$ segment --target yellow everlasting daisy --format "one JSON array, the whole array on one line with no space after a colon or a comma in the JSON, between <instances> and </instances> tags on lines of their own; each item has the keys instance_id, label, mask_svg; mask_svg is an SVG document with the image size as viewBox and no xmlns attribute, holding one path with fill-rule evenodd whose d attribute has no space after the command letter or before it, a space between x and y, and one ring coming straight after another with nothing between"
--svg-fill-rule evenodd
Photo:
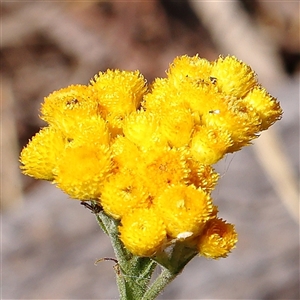
<instances>
[{"instance_id":1,"label":"yellow everlasting daisy","mask_svg":"<svg viewBox=\"0 0 300 300\"><path fill-rule=\"evenodd\" d=\"M261 120L260 130L265 130L269 128L273 123L281 118L282 114L282 110L279 103L276 98L272 97L265 89L259 86L255 86L247 95L244 99L246 105L248 104L249 106L254 108L254 109L258 114Z\"/></svg>"},{"instance_id":2,"label":"yellow everlasting daisy","mask_svg":"<svg viewBox=\"0 0 300 300\"><path fill-rule=\"evenodd\" d=\"M209 127L205 126L201 126L193 135L191 140L190 149L191 154L193 158L203 164L208 164L206 165L214 164L222 158L226 153L228 149L233 143L231 138L231 134L229 134L227 130L220 130L219 128L210 126Z\"/></svg>"},{"instance_id":3,"label":"yellow everlasting daisy","mask_svg":"<svg viewBox=\"0 0 300 300\"><path fill-rule=\"evenodd\" d=\"M21 169L24 174L35 178L40 179L52 181L54 177L53 171L56 165L57 161L59 157L64 151L65 147L67 143L66 139L63 137L59 131L51 126L43 128L36 134L22 151L20 155Z\"/></svg>"},{"instance_id":4,"label":"yellow everlasting daisy","mask_svg":"<svg viewBox=\"0 0 300 300\"><path fill-rule=\"evenodd\" d=\"M216 218L208 221L204 230L198 241L198 246L199 254L208 258L212 258L217 259L217 258L226 257L229 253L235 247L237 240L237 234L233 225L225 222L221 219Z\"/></svg>"},{"instance_id":5,"label":"yellow everlasting daisy","mask_svg":"<svg viewBox=\"0 0 300 300\"><path fill-rule=\"evenodd\" d=\"M212 77L215 78L216 84L220 91L228 95L239 98L244 96L257 84L257 80L256 75L249 66L240 60L233 56L228 56L224 57L220 56L213 64L211 74Z\"/></svg>"},{"instance_id":6,"label":"yellow everlasting daisy","mask_svg":"<svg viewBox=\"0 0 300 300\"><path fill-rule=\"evenodd\" d=\"M157 147L143 154L142 160L136 167L137 172L141 182L149 192L153 196L157 196L162 192L168 187L174 184L182 183L186 183L189 173L189 169L185 159L186 153L184 149L179 149L164 147Z\"/></svg>"},{"instance_id":7,"label":"yellow everlasting daisy","mask_svg":"<svg viewBox=\"0 0 300 300\"><path fill-rule=\"evenodd\" d=\"M96 116L100 113L99 108L97 102L93 98L91 91L87 86L83 85L73 85L61 89L52 93L44 99L41 109L41 118L49 124L55 126L60 130L66 135L69 135L74 125L79 123L88 116Z\"/></svg>"},{"instance_id":8,"label":"yellow everlasting daisy","mask_svg":"<svg viewBox=\"0 0 300 300\"><path fill-rule=\"evenodd\" d=\"M211 165L206 165L201 163L197 160L191 158L187 160L188 166L190 170L188 177L188 183L195 186L196 188L200 188L207 193L211 193L212 191L215 187L217 183L219 178L219 174L213 169Z\"/></svg>"},{"instance_id":9,"label":"yellow everlasting daisy","mask_svg":"<svg viewBox=\"0 0 300 300\"><path fill-rule=\"evenodd\" d=\"M133 175L128 170L122 171L116 174L111 176L105 183L101 191L101 195L100 202L105 212L110 215L117 219L121 218L133 209L144 207L146 208L151 205L150 196L148 192L143 187L140 181Z\"/></svg>"},{"instance_id":10,"label":"yellow everlasting daisy","mask_svg":"<svg viewBox=\"0 0 300 300\"><path fill-rule=\"evenodd\" d=\"M149 257L161 254L162 265L166 266L175 262L180 251L188 251L178 261L182 263L197 251L201 255L211 258L226 257L235 246L238 237L233 226L218 218L218 208L213 204L211 196L219 178L212 166L228 153L240 150L281 117L282 113L279 102L258 84L256 75L250 67L233 56L221 57L211 62L196 56L190 57L186 55L175 58L168 68L166 78L158 78L149 86L139 71L108 70L95 75L88 85L72 85L54 92L45 98L41 108L41 117L49 126L41 129L21 152L20 157L22 173L30 176L51 181L72 198L85 201L92 200L100 204L105 213L97 215L116 219L121 240L128 251L137 256Z\"/></svg>"},{"instance_id":11,"label":"yellow everlasting daisy","mask_svg":"<svg viewBox=\"0 0 300 300\"><path fill-rule=\"evenodd\" d=\"M194 118L190 110L182 106L175 106L171 110L161 113L160 118L160 129L163 135L166 139L169 145L173 147L180 147L188 145L193 131L194 125Z\"/></svg>"},{"instance_id":12,"label":"yellow everlasting daisy","mask_svg":"<svg viewBox=\"0 0 300 300\"><path fill-rule=\"evenodd\" d=\"M101 72L90 81L91 85L90 88L96 101L100 107L102 116L108 121L108 126L113 137L122 134L122 129L125 117L139 107L143 96L147 90L146 82L142 74L138 71L133 72L129 71L112 70L108 70L105 72Z\"/></svg>"},{"instance_id":13,"label":"yellow everlasting daisy","mask_svg":"<svg viewBox=\"0 0 300 300\"><path fill-rule=\"evenodd\" d=\"M139 107L142 98L146 91L146 83L144 78L139 71L132 72L128 71L110 70L105 71L107 72L101 72L97 75L91 80L91 89L100 106L104 108L108 113L112 113L115 115L124 116L135 110Z\"/></svg>"},{"instance_id":14,"label":"yellow everlasting daisy","mask_svg":"<svg viewBox=\"0 0 300 300\"><path fill-rule=\"evenodd\" d=\"M69 127L70 131L67 137L70 142L74 140L82 144L89 143L96 143L103 144L108 146L110 143L110 134L107 126L107 122L100 116L92 116L89 118L85 118Z\"/></svg>"},{"instance_id":15,"label":"yellow everlasting daisy","mask_svg":"<svg viewBox=\"0 0 300 300\"><path fill-rule=\"evenodd\" d=\"M195 82L188 79L183 81L180 89L180 96L185 102L188 106L193 112L197 111L201 117L204 114L209 113L216 112L224 110L224 111L228 110L228 97L218 91L218 90L214 84L205 82Z\"/></svg>"},{"instance_id":16,"label":"yellow everlasting daisy","mask_svg":"<svg viewBox=\"0 0 300 300\"><path fill-rule=\"evenodd\" d=\"M139 256L150 257L163 250L166 242L166 230L165 225L162 220L160 216L151 208L140 208L132 211L131 213L124 215L121 221L121 226L119 227L120 237L126 248L132 253Z\"/></svg>"},{"instance_id":17,"label":"yellow everlasting daisy","mask_svg":"<svg viewBox=\"0 0 300 300\"><path fill-rule=\"evenodd\" d=\"M213 209L212 200L209 195L202 190L194 187L181 184L177 185L173 185L166 190L154 200L154 205L159 215L166 225L168 235L173 238L177 238L182 233L190 232L194 236L199 234L202 230L205 223L212 217Z\"/></svg>"},{"instance_id":18,"label":"yellow everlasting daisy","mask_svg":"<svg viewBox=\"0 0 300 300\"><path fill-rule=\"evenodd\" d=\"M180 86L182 81L186 78L191 78L195 80L210 80L210 78L212 67L211 63L208 60L198 57L198 55L192 57L186 56L188 55L184 55L179 57L175 58L167 72L168 77L172 82L175 87Z\"/></svg>"},{"instance_id":19,"label":"yellow everlasting daisy","mask_svg":"<svg viewBox=\"0 0 300 300\"><path fill-rule=\"evenodd\" d=\"M160 129L159 115L143 110L131 113L126 119L123 129L125 137L134 143L142 149L145 149L153 147L157 145L166 145L167 143L166 138L162 136Z\"/></svg>"},{"instance_id":20,"label":"yellow everlasting daisy","mask_svg":"<svg viewBox=\"0 0 300 300\"><path fill-rule=\"evenodd\" d=\"M80 200L94 200L100 197L103 184L112 170L111 152L107 145L96 143L88 143L84 144L73 142L69 144L69 145L61 155L55 170L55 178L54 182L57 186L71 197Z\"/></svg>"},{"instance_id":21,"label":"yellow everlasting daisy","mask_svg":"<svg viewBox=\"0 0 300 300\"><path fill-rule=\"evenodd\" d=\"M232 143L227 150L228 153L240 150L243 147L249 145L251 141L257 137L260 130L261 121L259 116L253 108L248 107L244 104L244 100L238 100L232 99L228 106L228 110L219 110L203 114L202 119L203 125L208 126L206 127L214 128L218 131L229 133Z\"/></svg>"},{"instance_id":22,"label":"yellow everlasting daisy","mask_svg":"<svg viewBox=\"0 0 300 300\"><path fill-rule=\"evenodd\" d=\"M135 170L141 159L141 152L139 148L135 144L125 137L120 135L113 140L111 145L112 157L115 164L116 169L120 170L127 169L133 171Z\"/></svg>"}]
</instances>

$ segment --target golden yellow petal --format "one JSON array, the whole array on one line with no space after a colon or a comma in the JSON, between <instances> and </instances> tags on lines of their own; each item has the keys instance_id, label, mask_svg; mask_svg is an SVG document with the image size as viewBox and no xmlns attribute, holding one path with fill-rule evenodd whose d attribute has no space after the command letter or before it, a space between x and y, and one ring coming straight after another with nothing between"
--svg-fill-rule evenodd
<instances>
[{"instance_id":1,"label":"golden yellow petal","mask_svg":"<svg viewBox=\"0 0 300 300\"><path fill-rule=\"evenodd\" d=\"M228 95L233 96L238 98L243 97L257 84L256 74L252 70L250 67L234 56L230 56L224 57L220 56L213 64L211 74L211 76L215 78L217 87L221 90L220 91Z\"/></svg>"},{"instance_id":2,"label":"golden yellow petal","mask_svg":"<svg viewBox=\"0 0 300 300\"><path fill-rule=\"evenodd\" d=\"M74 141L73 140L82 144L87 143L96 143L103 144L108 146L110 143L110 136L106 121L102 117L98 116L82 119L80 122L70 125L70 130L68 136L67 136L70 141Z\"/></svg>"},{"instance_id":3,"label":"golden yellow petal","mask_svg":"<svg viewBox=\"0 0 300 300\"><path fill-rule=\"evenodd\" d=\"M149 112L155 113L159 114L163 112L169 112L173 107L182 106L182 105L188 108L188 106L185 106L185 101L188 99L181 97L181 88L176 88L170 80L166 78L156 78L151 87L151 91L144 96L142 104L143 109Z\"/></svg>"},{"instance_id":4,"label":"golden yellow petal","mask_svg":"<svg viewBox=\"0 0 300 300\"><path fill-rule=\"evenodd\" d=\"M212 200L209 195L202 190L191 186L187 186L183 184L174 185L165 190L161 195L154 199L154 207L157 209L158 213L166 225L168 235L173 238L175 238L183 232L191 232L194 236L199 234L202 230L206 221L207 221L212 217L213 209Z\"/></svg>"},{"instance_id":5,"label":"golden yellow petal","mask_svg":"<svg viewBox=\"0 0 300 300\"><path fill-rule=\"evenodd\" d=\"M60 157L59 161L55 170L55 182L57 186L71 197L75 199L84 200L92 200L100 197L103 184L112 171L113 166L111 156L111 152L108 146L98 143L85 143L83 144L71 142L64 152Z\"/></svg>"},{"instance_id":6,"label":"golden yellow petal","mask_svg":"<svg viewBox=\"0 0 300 300\"><path fill-rule=\"evenodd\" d=\"M52 181L54 177L53 171L56 166L58 157L63 153L67 142L60 132L50 126L41 129L32 139L22 151L20 155L21 169L24 174L33 177L37 179L42 179Z\"/></svg>"},{"instance_id":7,"label":"golden yellow petal","mask_svg":"<svg viewBox=\"0 0 300 300\"><path fill-rule=\"evenodd\" d=\"M145 111L141 110L142 111L137 111L132 113L126 118L125 123L123 127L123 130L125 137L142 149L146 149L154 146L159 144L163 144L167 145L167 141L162 135L159 127L160 125L159 120L159 116L150 112Z\"/></svg>"},{"instance_id":8,"label":"golden yellow petal","mask_svg":"<svg viewBox=\"0 0 300 300\"><path fill-rule=\"evenodd\" d=\"M163 192L166 188L174 184L182 183L186 182L190 171L185 160L186 154L184 149L166 148L157 147L146 152L144 152L140 162L136 166L137 174L141 179L141 183L149 192L152 196L156 196Z\"/></svg>"},{"instance_id":9,"label":"golden yellow petal","mask_svg":"<svg viewBox=\"0 0 300 300\"><path fill-rule=\"evenodd\" d=\"M269 128L273 123L280 119L283 113L279 103L276 98L272 97L265 89L259 86L256 86L250 91L244 99L246 104L249 104L258 114L261 120L261 125L260 130L265 130Z\"/></svg>"},{"instance_id":10,"label":"golden yellow petal","mask_svg":"<svg viewBox=\"0 0 300 300\"><path fill-rule=\"evenodd\" d=\"M116 137L113 141L111 146L112 156L114 162L117 169L120 170L122 169L135 170L141 159L141 152L137 146L135 144L125 137L120 135Z\"/></svg>"},{"instance_id":11,"label":"golden yellow petal","mask_svg":"<svg viewBox=\"0 0 300 300\"><path fill-rule=\"evenodd\" d=\"M168 143L171 147L180 147L188 145L193 131L194 125L194 118L190 110L182 106L174 107L166 112L162 112L160 122L160 129L162 134L166 139Z\"/></svg>"},{"instance_id":12,"label":"golden yellow petal","mask_svg":"<svg viewBox=\"0 0 300 300\"><path fill-rule=\"evenodd\" d=\"M68 135L70 131L70 127L79 122L83 119L88 118L92 116L100 114L100 111L97 103L94 99L92 94L90 90L87 86L83 85L72 85L65 88L55 91L45 98L41 108L41 119L42 119L51 125L56 126L66 134Z\"/></svg>"},{"instance_id":13,"label":"golden yellow petal","mask_svg":"<svg viewBox=\"0 0 300 300\"><path fill-rule=\"evenodd\" d=\"M188 178L188 183L193 185L198 188L200 188L206 192L207 193L211 193L212 191L215 187L217 183L219 178L219 174L209 165L206 165L201 163L197 160L191 158L187 161L190 172Z\"/></svg>"},{"instance_id":14,"label":"golden yellow petal","mask_svg":"<svg viewBox=\"0 0 300 300\"><path fill-rule=\"evenodd\" d=\"M113 216L115 219L119 219L130 212L133 209L145 207L144 208L150 207L151 203L151 199L149 194L143 187L140 181L132 174L128 170L120 170L120 172L109 177L109 178L104 184L101 194L100 202L103 207L104 211L109 215Z\"/></svg>"},{"instance_id":15,"label":"golden yellow petal","mask_svg":"<svg viewBox=\"0 0 300 300\"><path fill-rule=\"evenodd\" d=\"M133 72L129 71L112 70L108 70L105 72L101 72L92 79L90 88L93 92L94 97L95 97L100 105L106 109L107 113L113 113L119 116L125 116L131 112L136 110L139 106L143 96L147 92L146 82L142 74L138 71Z\"/></svg>"},{"instance_id":16,"label":"golden yellow petal","mask_svg":"<svg viewBox=\"0 0 300 300\"><path fill-rule=\"evenodd\" d=\"M214 128L219 131L227 132L229 134L233 144L228 147L227 152L232 152L240 150L244 146L249 145L251 141L257 137L260 130L261 122L259 116L253 108L246 106L243 99L234 99L234 98L229 101L227 109L222 109L214 111L210 111L207 113L202 115L202 121L205 126Z\"/></svg>"},{"instance_id":17,"label":"golden yellow petal","mask_svg":"<svg viewBox=\"0 0 300 300\"><path fill-rule=\"evenodd\" d=\"M225 222L221 219L216 218L208 221L202 234L199 239L198 244L199 255L204 256L208 258L218 259L219 258L228 256L231 250L234 249L238 239L237 234L233 225Z\"/></svg>"},{"instance_id":18,"label":"golden yellow petal","mask_svg":"<svg viewBox=\"0 0 300 300\"><path fill-rule=\"evenodd\" d=\"M134 209L131 213L124 215L121 221L121 226L119 227L120 237L126 248L132 253L139 256L150 257L154 255L163 249L166 242L166 231L165 226L161 218L156 213L152 208L147 209L145 208Z\"/></svg>"},{"instance_id":19,"label":"golden yellow petal","mask_svg":"<svg viewBox=\"0 0 300 300\"><path fill-rule=\"evenodd\" d=\"M231 135L228 131L219 129L216 127L209 126L209 127L205 126L201 126L193 135L190 145L190 152L193 158L199 162L199 163L209 165L214 164L222 158L226 153L228 149L233 143L231 137Z\"/></svg>"},{"instance_id":20,"label":"golden yellow petal","mask_svg":"<svg viewBox=\"0 0 300 300\"><path fill-rule=\"evenodd\" d=\"M207 60L203 58L198 57L198 55L191 57L186 55L176 57L170 66L169 70L167 71L168 77L176 87L181 85L181 81L188 77L196 80L210 80L211 71L212 67L211 63Z\"/></svg>"}]
</instances>

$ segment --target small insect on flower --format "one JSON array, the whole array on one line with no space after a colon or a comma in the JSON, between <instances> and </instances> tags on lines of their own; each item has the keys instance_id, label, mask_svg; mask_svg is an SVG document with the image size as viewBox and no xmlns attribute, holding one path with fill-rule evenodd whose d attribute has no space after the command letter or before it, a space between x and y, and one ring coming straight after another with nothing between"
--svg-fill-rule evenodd
<instances>
[{"instance_id":1,"label":"small insect on flower","mask_svg":"<svg viewBox=\"0 0 300 300\"><path fill-rule=\"evenodd\" d=\"M72 108L76 105L79 104L79 100L75 98L73 98L73 99L66 102L67 107Z\"/></svg>"},{"instance_id":2,"label":"small insect on flower","mask_svg":"<svg viewBox=\"0 0 300 300\"><path fill-rule=\"evenodd\" d=\"M102 206L101 206L98 204L94 202L89 203L85 201L81 201L80 204L83 205L83 206L91 211L91 213L97 214L101 212L103 210Z\"/></svg>"},{"instance_id":3,"label":"small insect on flower","mask_svg":"<svg viewBox=\"0 0 300 300\"><path fill-rule=\"evenodd\" d=\"M217 82L217 78L215 77L211 77L213 76L209 77L210 80L212 84L216 84Z\"/></svg>"},{"instance_id":4,"label":"small insect on flower","mask_svg":"<svg viewBox=\"0 0 300 300\"><path fill-rule=\"evenodd\" d=\"M209 113L212 114L219 114L220 112L220 110L218 109L214 110L209 110Z\"/></svg>"},{"instance_id":5,"label":"small insect on flower","mask_svg":"<svg viewBox=\"0 0 300 300\"><path fill-rule=\"evenodd\" d=\"M121 272L119 263L117 259L105 257L97 260L96 261L94 264L96 267L99 262L107 261L111 261L115 262L115 265L113 267L115 271L118 276L121 276Z\"/></svg>"}]
</instances>

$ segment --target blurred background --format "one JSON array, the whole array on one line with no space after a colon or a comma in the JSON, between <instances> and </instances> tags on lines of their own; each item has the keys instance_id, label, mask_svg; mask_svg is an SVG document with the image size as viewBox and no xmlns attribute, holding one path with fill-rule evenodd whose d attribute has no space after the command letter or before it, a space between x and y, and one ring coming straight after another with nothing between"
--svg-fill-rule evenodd
<instances>
[{"instance_id":1,"label":"blurred background","mask_svg":"<svg viewBox=\"0 0 300 300\"><path fill-rule=\"evenodd\" d=\"M219 207L221 217L236 225L239 236L237 247L228 258L215 261L196 257L172 284L167 287L159 299L299 299L299 135L300 9L298 1L264 1L260 0L220 1L153 1L63 1L1 2L1 193L2 299L118 299L113 263L108 261L93 265L98 258L114 256L109 240L99 228L93 215L77 201L73 201L48 182L37 181L20 174L18 158L20 151L44 123L38 118L41 101L51 92L71 84L87 84L95 74L108 68L131 70L139 69L150 83L157 76L163 77L170 62L178 55L196 55L213 61L220 54L236 55L256 71L259 80L271 94L279 99L284 111L283 118L257 140L254 145L226 158L216 166L222 177L214 194L215 202Z\"/></svg>"}]
</instances>

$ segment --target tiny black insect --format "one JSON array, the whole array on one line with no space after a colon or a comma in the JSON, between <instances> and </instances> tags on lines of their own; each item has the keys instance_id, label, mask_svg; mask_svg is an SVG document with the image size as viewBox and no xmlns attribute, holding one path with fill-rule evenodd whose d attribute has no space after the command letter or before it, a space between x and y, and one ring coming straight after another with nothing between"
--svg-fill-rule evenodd
<instances>
[{"instance_id":1,"label":"tiny black insect","mask_svg":"<svg viewBox=\"0 0 300 300\"><path fill-rule=\"evenodd\" d=\"M91 202L89 203L85 201L81 201L81 203L79 203L85 207L85 208L89 209L92 213L96 214L100 213L103 209L100 205L94 202Z\"/></svg>"},{"instance_id":2,"label":"tiny black insect","mask_svg":"<svg viewBox=\"0 0 300 300\"><path fill-rule=\"evenodd\" d=\"M72 109L73 108L77 105L79 104L79 100L75 98L72 99L67 101L66 104L67 107Z\"/></svg>"},{"instance_id":3,"label":"tiny black insect","mask_svg":"<svg viewBox=\"0 0 300 300\"><path fill-rule=\"evenodd\" d=\"M217 78L216 77L212 77L211 75L210 80L212 84L216 84L217 82Z\"/></svg>"},{"instance_id":4,"label":"tiny black insect","mask_svg":"<svg viewBox=\"0 0 300 300\"><path fill-rule=\"evenodd\" d=\"M209 113L212 114L220 114L220 110L218 109L214 110L209 110Z\"/></svg>"}]
</instances>

